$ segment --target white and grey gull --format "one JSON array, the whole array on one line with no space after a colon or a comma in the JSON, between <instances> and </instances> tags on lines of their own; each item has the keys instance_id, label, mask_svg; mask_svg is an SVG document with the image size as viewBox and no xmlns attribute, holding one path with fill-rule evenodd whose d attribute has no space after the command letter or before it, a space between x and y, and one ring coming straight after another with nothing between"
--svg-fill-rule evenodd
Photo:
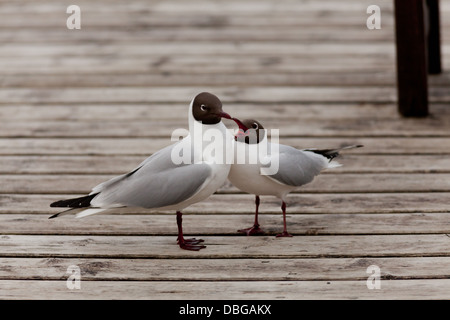
<instances>
[{"instance_id":1,"label":"white and grey gull","mask_svg":"<svg viewBox=\"0 0 450 320\"><path fill-rule=\"evenodd\" d=\"M64 207L70 209L51 216L51 218L81 210L83 211L76 213L76 217L83 217L101 212L108 209L122 207L138 207L162 210L175 210L177 217L178 235L177 242L182 249L191 250L199 250L205 247L202 239L185 239L183 235L182 222L182 210L193 204L206 199L225 183L230 169L230 164L225 161L216 161L213 155L204 152L206 147L211 148L211 143L217 144L218 148L225 148L225 154L228 148L232 148L233 136L222 122L222 118L232 119L227 113L223 112L221 101L214 95L206 92L202 92L194 97L190 103L188 115L189 121L189 134L181 140L158 151L146 159L131 172L115 177L94 187L88 195L81 197L53 202L50 207ZM208 136L208 129L221 134L222 141L211 140ZM174 161L174 155L178 155L191 161Z\"/></svg>"},{"instance_id":2,"label":"white and grey gull","mask_svg":"<svg viewBox=\"0 0 450 320\"><path fill-rule=\"evenodd\" d=\"M259 121L248 119L241 121L234 119L240 129L235 137L236 141L235 161L232 166L228 178L233 185L242 191L255 195L255 220L252 227L237 231L250 235L264 234L258 222L258 213L261 195L270 195L278 197L282 202L281 206L284 229L277 237L291 237L287 230L286 219L286 198L288 194L301 186L309 183L324 170L340 166L340 164L331 160L338 156L340 150L363 147L360 145L352 145L334 149L306 149L300 150L287 145L270 143L267 139L267 132ZM276 171L263 173L265 168L275 161L277 162ZM239 163L238 156L246 155L247 162ZM255 155L253 163L249 161L250 155Z\"/></svg>"}]
</instances>

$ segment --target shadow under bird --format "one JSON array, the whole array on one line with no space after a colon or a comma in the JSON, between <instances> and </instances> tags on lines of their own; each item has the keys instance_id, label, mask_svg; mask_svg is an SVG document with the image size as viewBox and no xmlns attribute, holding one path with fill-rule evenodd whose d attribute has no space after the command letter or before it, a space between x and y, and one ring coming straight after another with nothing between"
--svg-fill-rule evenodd
<instances>
[{"instance_id":1,"label":"shadow under bird","mask_svg":"<svg viewBox=\"0 0 450 320\"><path fill-rule=\"evenodd\" d=\"M190 103L188 115L189 123L189 134L181 140L156 152L145 160L136 168L130 172L113 178L94 187L89 195L78 198L57 201L52 203L50 207L65 207L70 209L49 217L54 218L64 214L73 213L76 208L84 210L75 214L79 219L108 209L122 207L138 207L162 210L175 210L177 217L178 235L177 242L182 249L191 250L199 250L205 248L202 239L184 239L182 225L182 210L191 205L207 198L225 183L230 169L230 164L205 157L204 148L212 143L217 143L221 146L234 144L234 138L222 122L222 118L233 119L222 110L222 102L214 95L206 92L202 92L194 97ZM224 141L216 141L203 143L203 134L194 134L195 130L205 133L212 129L219 131L224 139L233 142L229 144ZM190 150L191 163L174 164L172 156L175 147L179 150ZM201 160L194 163L195 158Z\"/></svg>"},{"instance_id":2,"label":"shadow under bird","mask_svg":"<svg viewBox=\"0 0 450 320\"><path fill-rule=\"evenodd\" d=\"M258 222L258 212L261 195L270 195L278 197L282 202L281 208L283 215L284 230L276 237L291 237L287 230L286 221L286 196L295 189L309 183L324 170L341 166L336 162L331 161L339 155L341 150L363 147L360 145L352 145L335 149L305 149L301 150L282 144L272 144L267 141L267 133L261 123L252 119L246 119L241 122L235 119L240 129L235 137L236 143L235 161L231 168L228 178L233 185L245 192L255 195L255 220L253 226L239 231L248 235L264 234ZM249 163L239 164L237 156L242 155L248 156L257 154L255 163ZM262 170L273 161L278 161L278 170L270 174L262 174ZM266 148L261 148L260 145L266 145Z\"/></svg>"}]
</instances>

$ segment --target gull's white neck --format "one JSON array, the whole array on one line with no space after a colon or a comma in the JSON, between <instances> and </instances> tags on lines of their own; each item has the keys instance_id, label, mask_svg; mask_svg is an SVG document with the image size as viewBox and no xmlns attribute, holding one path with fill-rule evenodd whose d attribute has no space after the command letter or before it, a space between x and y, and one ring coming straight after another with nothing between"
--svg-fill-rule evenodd
<instances>
[{"instance_id":1,"label":"gull's white neck","mask_svg":"<svg viewBox=\"0 0 450 320\"><path fill-rule=\"evenodd\" d=\"M221 121L215 124L202 124L202 122L195 120L192 110L193 108L193 100L190 105L188 117L189 121L189 133L190 143L192 143L194 155L197 160L201 157L202 161L217 163L221 164L228 163L226 159L233 153L227 155L230 150L234 141L233 137L226 127ZM211 151L215 148L214 152Z\"/></svg>"}]
</instances>

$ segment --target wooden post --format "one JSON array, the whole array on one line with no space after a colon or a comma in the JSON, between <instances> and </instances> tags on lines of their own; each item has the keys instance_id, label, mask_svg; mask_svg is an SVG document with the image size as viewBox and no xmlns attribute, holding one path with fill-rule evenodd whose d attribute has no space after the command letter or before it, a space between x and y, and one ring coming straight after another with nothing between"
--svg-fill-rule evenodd
<instances>
[{"instance_id":1,"label":"wooden post","mask_svg":"<svg viewBox=\"0 0 450 320\"><path fill-rule=\"evenodd\" d=\"M404 116L409 117L423 117L428 115L428 98L427 67L424 20L424 4L422 0L414 0L410 1L402 0L395 0L395 19L396 35L397 69L398 111Z\"/></svg>"},{"instance_id":2,"label":"wooden post","mask_svg":"<svg viewBox=\"0 0 450 320\"><path fill-rule=\"evenodd\" d=\"M428 37L427 41L428 51L428 74L438 74L442 72L441 65L441 59L440 36L440 29L439 6L439 0L427 0L426 2L428 10Z\"/></svg>"}]
</instances>

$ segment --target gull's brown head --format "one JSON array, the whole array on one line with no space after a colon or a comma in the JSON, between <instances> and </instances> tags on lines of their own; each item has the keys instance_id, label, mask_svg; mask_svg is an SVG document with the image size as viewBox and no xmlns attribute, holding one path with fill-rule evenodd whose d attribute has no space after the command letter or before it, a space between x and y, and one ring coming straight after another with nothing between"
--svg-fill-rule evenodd
<instances>
[{"instance_id":1,"label":"gull's brown head","mask_svg":"<svg viewBox=\"0 0 450 320\"><path fill-rule=\"evenodd\" d=\"M192 109L192 113L195 120L200 122L203 124L210 125L219 123L223 117L224 118L231 119L230 115L222 111L222 103L218 97L210 93L206 92L202 92L197 95L193 100Z\"/></svg>"},{"instance_id":2,"label":"gull's brown head","mask_svg":"<svg viewBox=\"0 0 450 320\"><path fill-rule=\"evenodd\" d=\"M262 124L256 120L252 119L246 119L241 121L235 118L231 118L239 125L239 131L235 136L235 140L240 142L244 142L248 144L255 144L259 143L263 139L265 135L264 128Z\"/></svg>"}]
</instances>

